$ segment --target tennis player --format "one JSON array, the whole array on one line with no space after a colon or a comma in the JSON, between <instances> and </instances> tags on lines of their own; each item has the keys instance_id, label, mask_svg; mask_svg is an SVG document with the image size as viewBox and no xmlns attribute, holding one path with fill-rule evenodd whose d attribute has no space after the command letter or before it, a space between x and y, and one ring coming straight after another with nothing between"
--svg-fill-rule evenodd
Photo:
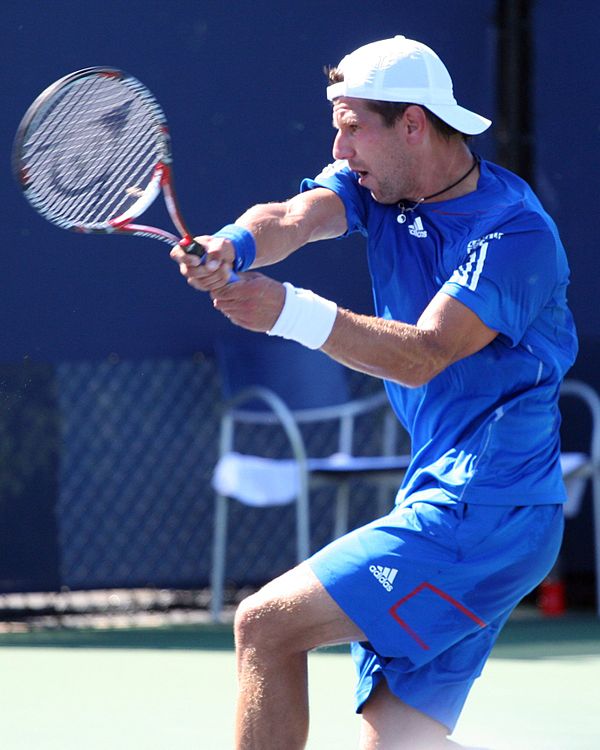
<instances>
[{"instance_id":1,"label":"tennis player","mask_svg":"<svg viewBox=\"0 0 600 750\"><path fill-rule=\"evenodd\" d=\"M205 265L176 247L172 254L191 286L211 292L215 307L239 326L291 339L323 352L348 366L383 379L392 407L412 438L412 460L392 513L342 537L241 603L235 624L239 677L236 740L238 750L294 750L305 746L308 731L307 652L323 644L350 642L358 673L355 708L362 714L360 750L432 750L456 745L449 739L470 689L514 606L544 578L557 556L562 535L564 490L559 461L559 383L576 356L576 335L566 299L570 270L555 226L528 185L517 176L473 154L468 137L485 132L491 121L456 104L449 72L436 54L424 44L399 36L359 47L331 71L327 95L333 106L334 161L288 201L255 206L214 235L196 238L208 249ZM355 314L314 293L247 270L273 264L311 241L342 237L356 231L366 237L375 308L373 316ZM232 267L241 274L238 283L226 284Z\"/></svg>"}]
</instances>

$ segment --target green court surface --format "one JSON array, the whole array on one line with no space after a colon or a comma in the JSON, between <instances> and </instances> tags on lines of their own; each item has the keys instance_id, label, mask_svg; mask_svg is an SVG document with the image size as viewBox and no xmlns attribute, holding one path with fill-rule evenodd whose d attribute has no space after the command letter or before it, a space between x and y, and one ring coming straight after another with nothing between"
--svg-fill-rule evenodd
<instances>
[{"instance_id":1,"label":"green court surface","mask_svg":"<svg viewBox=\"0 0 600 750\"><path fill-rule=\"evenodd\" d=\"M232 747L232 715L235 691L234 661L231 632L227 627L190 626L177 628L9 633L0 635L1 710L0 747L10 750L227 750ZM591 615L570 615L556 620L518 619L510 621L482 677L476 685L455 733L455 740L499 750L598 750L600 746L600 622ZM308 750L351 750L357 746L359 720L353 713L353 666L345 651L338 649L310 654L311 728Z\"/></svg>"}]
</instances>

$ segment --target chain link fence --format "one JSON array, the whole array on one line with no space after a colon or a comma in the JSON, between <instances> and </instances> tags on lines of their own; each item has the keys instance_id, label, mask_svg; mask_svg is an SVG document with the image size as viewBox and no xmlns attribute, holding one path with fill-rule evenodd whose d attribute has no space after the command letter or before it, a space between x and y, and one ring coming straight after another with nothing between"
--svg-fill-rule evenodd
<instances>
[{"instance_id":1,"label":"chain link fence","mask_svg":"<svg viewBox=\"0 0 600 750\"><path fill-rule=\"evenodd\" d=\"M48 472L57 471L56 481L45 486L56 493L53 504L54 525L46 527L47 535L55 535L59 583L51 601L58 609L84 608L81 598L64 600L73 591L111 591L102 604L97 595L89 598L89 608L99 610L127 602L134 607L172 606L178 598L165 592L177 592L188 607L205 605L211 562L214 494L210 483L217 458L220 410L222 401L219 374L214 360L201 354L191 358L135 361L63 362L52 368L52 378L45 368L45 389L53 391L53 407L27 406L21 383L22 408L33 413L28 425L0 424L0 448L3 452L3 485L13 488L8 503L18 503L19 483L42 454L54 457L45 465ZM295 561L294 506L260 509L231 504L226 586L231 594L256 586L289 568ZM324 488L311 495L311 543L314 550L331 540L333 525L333 491ZM351 507L351 526L371 520L377 509L372 487L356 484ZM357 439L361 454L377 453L380 449L381 425L368 418L358 423ZM328 455L336 450L333 434L313 428L304 435L312 455ZM283 444L275 444L254 428L247 436L248 449L263 455L281 455ZM349 372L351 395L361 397L381 387L378 381ZM6 465L11 431L30 434L21 440L19 460ZM38 610L50 601L20 597L17 605L23 609L30 600ZM3 592L17 592L4 571ZM161 591L153 599L138 592ZM9 601L3 595L0 608ZM38 425L34 436L31 425Z\"/></svg>"}]
</instances>

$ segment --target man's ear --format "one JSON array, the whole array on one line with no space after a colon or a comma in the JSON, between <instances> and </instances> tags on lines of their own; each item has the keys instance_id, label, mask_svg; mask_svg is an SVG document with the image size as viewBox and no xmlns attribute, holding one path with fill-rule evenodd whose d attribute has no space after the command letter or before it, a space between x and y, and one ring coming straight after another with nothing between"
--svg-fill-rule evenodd
<instances>
[{"instance_id":1,"label":"man's ear","mask_svg":"<svg viewBox=\"0 0 600 750\"><path fill-rule=\"evenodd\" d=\"M418 105L410 105L405 111L401 120L407 139L414 144L421 143L427 126L427 117L422 107Z\"/></svg>"}]
</instances>

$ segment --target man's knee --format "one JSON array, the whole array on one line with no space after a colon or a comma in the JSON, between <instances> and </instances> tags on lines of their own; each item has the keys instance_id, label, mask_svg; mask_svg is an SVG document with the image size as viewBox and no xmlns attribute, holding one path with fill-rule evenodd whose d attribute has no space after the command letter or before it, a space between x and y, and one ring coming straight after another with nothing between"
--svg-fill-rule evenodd
<instances>
[{"instance_id":1,"label":"man's knee","mask_svg":"<svg viewBox=\"0 0 600 750\"><path fill-rule=\"evenodd\" d=\"M275 579L241 603L236 614L234 628L238 650L247 648L260 649L266 654L289 655L305 653L316 647L326 644L347 642L366 639L358 627L350 620L329 595L318 579L306 564L302 564Z\"/></svg>"},{"instance_id":2,"label":"man's knee","mask_svg":"<svg viewBox=\"0 0 600 750\"><path fill-rule=\"evenodd\" d=\"M270 596L262 590L242 600L236 612L234 622L234 632L237 651L250 648L264 651L275 651L279 652L289 649L288 637L285 626L284 608L285 604L277 596Z\"/></svg>"}]
</instances>

